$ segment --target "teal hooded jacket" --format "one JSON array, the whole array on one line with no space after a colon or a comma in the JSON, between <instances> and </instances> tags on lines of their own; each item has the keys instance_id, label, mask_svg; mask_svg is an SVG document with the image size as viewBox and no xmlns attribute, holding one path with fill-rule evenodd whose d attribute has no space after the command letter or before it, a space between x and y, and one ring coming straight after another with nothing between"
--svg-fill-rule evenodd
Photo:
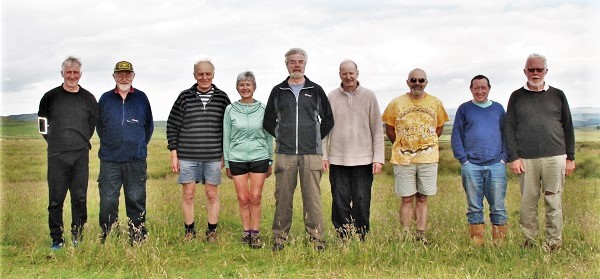
<instances>
[{"instance_id":1,"label":"teal hooded jacket","mask_svg":"<svg viewBox=\"0 0 600 279\"><path fill-rule=\"evenodd\" d=\"M225 167L229 169L229 162L248 162L273 159L273 137L263 129L263 121L265 109L265 105L256 99L253 103L249 104L238 101L228 105L224 113L223 128L223 147Z\"/></svg>"}]
</instances>

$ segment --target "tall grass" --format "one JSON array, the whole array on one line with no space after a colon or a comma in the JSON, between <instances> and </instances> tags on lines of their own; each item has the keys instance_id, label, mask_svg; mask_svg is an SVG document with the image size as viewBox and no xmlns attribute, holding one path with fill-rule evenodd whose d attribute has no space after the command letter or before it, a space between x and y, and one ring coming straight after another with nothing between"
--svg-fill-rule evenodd
<instances>
[{"instance_id":1,"label":"tall grass","mask_svg":"<svg viewBox=\"0 0 600 279\"><path fill-rule=\"evenodd\" d=\"M432 243L426 246L410 241L404 241L399 233L398 199L393 192L393 175L378 175L374 181L371 213L372 231L365 243L355 240L343 244L336 239L331 223L331 194L327 174L322 178L322 191L328 248L322 253L314 252L307 243L303 225L300 192L296 193L291 241L282 252L270 252L270 229L274 211L274 176L268 179L264 188L261 230L267 244L264 249L253 250L240 243L241 228L233 183L224 176L221 187L221 210L219 222L219 240L217 244L208 244L200 238L188 243L183 242L183 225L180 206L181 188L176 183L176 176L170 173L169 156L164 139L154 140L150 144L148 192L148 214L149 242L131 247L127 242L124 201L120 203L121 234L110 238L103 246L99 242L97 177L98 173L97 138L93 142L90 165L90 178L88 194L88 222L83 243L75 249L68 243L63 251L50 253L47 223L47 199L45 143L42 139L5 139L1 141L2 167L0 206L0 245L2 278L48 278L57 277L102 278L162 277L173 278L278 278L282 277L329 278L536 278L600 278L600 179L592 169L597 169L600 144L594 142L578 143L577 173L568 179L564 195L565 228L563 249L555 252L546 252L541 247L522 249L523 238L518 226L519 200L518 185L514 176L510 175L507 203L510 230L506 245L499 247L488 245L480 249L469 245L466 217L466 204L460 180L458 163L453 159L447 142L442 144L438 194L429 199L428 232ZM203 190L199 188L196 201L196 222L201 229L207 224ZM70 223L70 202L68 198L65 204L65 225ZM486 236L489 244L491 239L489 227Z\"/></svg>"}]
</instances>

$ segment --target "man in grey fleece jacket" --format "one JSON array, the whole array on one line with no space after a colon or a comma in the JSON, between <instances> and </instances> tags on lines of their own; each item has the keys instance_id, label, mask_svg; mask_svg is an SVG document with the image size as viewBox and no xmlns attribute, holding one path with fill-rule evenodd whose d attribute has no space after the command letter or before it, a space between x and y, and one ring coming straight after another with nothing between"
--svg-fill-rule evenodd
<instances>
[{"instance_id":1,"label":"man in grey fleece jacket","mask_svg":"<svg viewBox=\"0 0 600 279\"><path fill-rule=\"evenodd\" d=\"M330 179L332 195L332 221L338 235L344 242L355 232L363 242L370 229L369 219L370 215L371 191L374 174L380 173L384 162L384 148L383 129L380 110L375 95L371 90L360 86L358 79L359 72L356 63L348 59L340 64L339 74L341 81L341 86L329 93L328 97L336 123L330 133L323 141L323 170L330 170Z\"/></svg>"}]
</instances>

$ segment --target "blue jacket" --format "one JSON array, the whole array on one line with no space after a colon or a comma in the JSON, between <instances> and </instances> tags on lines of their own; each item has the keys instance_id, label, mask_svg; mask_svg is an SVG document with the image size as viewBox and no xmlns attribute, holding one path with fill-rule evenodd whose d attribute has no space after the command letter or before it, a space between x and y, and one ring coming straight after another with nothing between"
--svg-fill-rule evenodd
<instances>
[{"instance_id":1,"label":"blue jacket","mask_svg":"<svg viewBox=\"0 0 600 279\"><path fill-rule=\"evenodd\" d=\"M100 139L100 148L98 154L101 161L114 162L126 162L145 159L147 156L147 145L151 138L154 129L153 120L150 104L145 93L132 87L124 101L121 97L114 89L104 93L99 100L99 115L97 127L97 133Z\"/></svg>"}]
</instances>

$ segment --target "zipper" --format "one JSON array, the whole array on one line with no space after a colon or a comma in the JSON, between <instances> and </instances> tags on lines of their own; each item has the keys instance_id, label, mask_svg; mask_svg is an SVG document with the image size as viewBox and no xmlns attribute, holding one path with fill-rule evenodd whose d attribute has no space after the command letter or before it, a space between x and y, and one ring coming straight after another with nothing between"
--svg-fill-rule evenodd
<instances>
[{"instance_id":1,"label":"zipper","mask_svg":"<svg viewBox=\"0 0 600 279\"><path fill-rule=\"evenodd\" d=\"M122 100L122 126L124 126L125 118L125 100Z\"/></svg>"}]
</instances>

